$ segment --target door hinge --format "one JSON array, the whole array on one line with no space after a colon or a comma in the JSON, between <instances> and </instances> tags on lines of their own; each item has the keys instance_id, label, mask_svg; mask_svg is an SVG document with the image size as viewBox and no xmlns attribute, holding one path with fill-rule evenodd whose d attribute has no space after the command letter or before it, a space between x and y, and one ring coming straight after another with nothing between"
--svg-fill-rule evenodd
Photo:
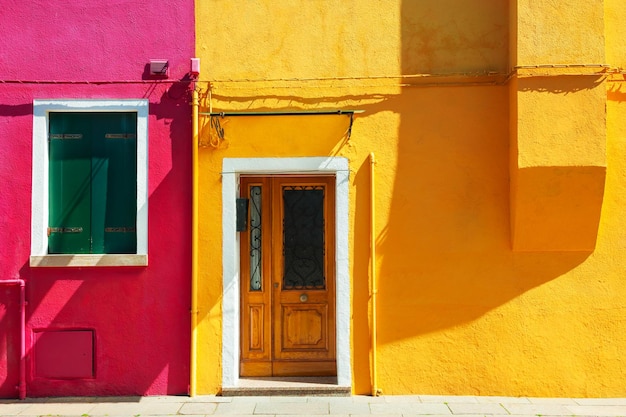
<instances>
[{"instance_id":1,"label":"door hinge","mask_svg":"<svg viewBox=\"0 0 626 417\"><path fill-rule=\"evenodd\" d=\"M136 134L128 133L108 133L106 134L105 135L105 139L134 139L136 138Z\"/></svg>"},{"instance_id":2,"label":"door hinge","mask_svg":"<svg viewBox=\"0 0 626 417\"><path fill-rule=\"evenodd\" d=\"M48 227L47 229L47 233L48 237L53 233L82 233L83 229L82 227Z\"/></svg>"},{"instance_id":3,"label":"door hinge","mask_svg":"<svg viewBox=\"0 0 626 417\"><path fill-rule=\"evenodd\" d=\"M58 140L79 140L83 138L83 134L50 134L49 136L49 140L53 139Z\"/></svg>"}]
</instances>

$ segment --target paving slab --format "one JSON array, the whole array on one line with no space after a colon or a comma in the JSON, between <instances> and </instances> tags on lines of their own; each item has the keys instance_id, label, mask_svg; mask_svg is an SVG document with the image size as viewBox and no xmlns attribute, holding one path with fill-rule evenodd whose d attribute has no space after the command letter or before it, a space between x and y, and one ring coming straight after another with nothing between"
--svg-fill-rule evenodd
<instances>
[{"instance_id":1,"label":"paving slab","mask_svg":"<svg viewBox=\"0 0 626 417\"><path fill-rule=\"evenodd\" d=\"M329 415L327 414L306 414L306 417L329 417ZM300 417L304 416L300 414L297 414L293 415L280 415L280 417ZM353 417L347 414L341 414L339 415L333 415L333 417ZM260 417L262 416L257 414L253 417Z\"/></svg>"},{"instance_id":2,"label":"paving slab","mask_svg":"<svg viewBox=\"0 0 626 417\"><path fill-rule=\"evenodd\" d=\"M476 399L478 403L495 403L500 404L505 402L509 404L517 404L515 403L524 404L530 404L530 400L526 397L515 397L493 396L477 396Z\"/></svg>"},{"instance_id":3,"label":"paving slab","mask_svg":"<svg viewBox=\"0 0 626 417\"><path fill-rule=\"evenodd\" d=\"M31 404L19 413L19 415L28 416L37 415L35 416L48 415L76 415L91 414L93 409L98 405L91 403L70 403L66 404L62 403L34 403L36 404Z\"/></svg>"},{"instance_id":4,"label":"paving slab","mask_svg":"<svg viewBox=\"0 0 626 417\"><path fill-rule=\"evenodd\" d=\"M0 415L5 416L12 416L17 415L23 411L31 405L27 403L8 403L2 402L0 405Z\"/></svg>"},{"instance_id":5,"label":"paving slab","mask_svg":"<svg viewBox=\"0 0 626 417\"><path fill-rule=\"evenodd\" d=\"M388 403L382 404L378 403L370 405L371 414L377 414L375 415L386 414L418 415L429 414L434 414L451 415L451 412L447 405L442 403L433 403Z\"/></svg>"},{"instance_id":6,"label":"paving slab","mask_svg":"<svg viewBox=\"0 0 626 417\"><path fill-rule=\"evenodd\" d=\"M575 405L577 404L575 400L571 398L546 398L528 397L529 402L532 404L546 404L569 405Z\"/></svg>"},{"instance_id":7,"label":"paving slab","mask_svg":"<svg viewBox=\"0 0 626 417\"><path fill-rule=\"evenodd\" d=\"M570 414L579 415L586 415L609 416L626 416L626 405L579 405L573 406L569 405L565 407L570 411Z\"/></svg>"},{"instance_id":8,"label":"paving slab","mask_svg":"<svg viewBox=\"0 0 626 417\"><path fill-rule=\"evenodd\" d=\"M496 415L486 414L453 414L453 416L466 417L493 417ZM450 417L450 414L446 414L444 415L430 415L427 417ZM410 417L410 415L406 414L402 416L405 417ZM511 417L507 414L506 415L507 417Z\"/></svg>"},{"instance_id":9,"label":"paving slab","mask_svg":"<svg viewBox=\"0 0 626 417\"><path fill-rule=\"evenodd\" d=\"M198 415L190 414L185 414L184 417L204 417L207 415L203 414L196 414ZM141 417L156 417L154 416L145 416L141 415L143 416L138 416ZM183 414L178 414L178 416L182 415ZM158 417L160 416L155 416Z\"/></svg>"},{"instance_id":10,"label":"paving slab","mask_svg":"<svg viewBox=\"0 0 626 417\"><path fill-rule=\"evenodd\" d=\"M256 402L234 402L230 403L218 403L216 409L215 414L220 415L251 415L255 414L255 409L258 403ZM263 402L269 404L269 400Z\"/></svg>"},{"instance_id":11,"label":"paving slab","mask_svg":"<svg viewBox=\"0 0 626 417\"><path fill-rule=\"evenodd\" d=\"M98 403L92 406L91 410L85 413L87 414L97 416L107 416L120 415L135 416L140 413L141 407L140 403L128 402L106 402L102 403ZM75 414L70 412L64 414Z\"/></svg>"},{"instance_id":12,"label":"paving slab","mask_svg":"<svg viewBox=\"0 0 626 417\"><path fill-rule=\"evenodd\" d=\"M243 416L252 417L278 417L273 415L256 414L246 415L248 414L228 414L228 417L245 417ZM290 417L287 415L280 415L280 417ZM218 413L217 413L214 415L222 415ZM297 415L298 417L302 417L302 415ZM209 416L207 417L212 417L210 416Z\"/></svg>"},{"instance_id":13,"label":"paving slab","mask_svg":"<svg viewBox=\"0 0 626 417\"><path fill-rule=\"evenodd\" d=\"M281 403L279 402L288 403L296 403L300 402L302 403L307 402L309 397L305 396L271 396L269 397L270 401L268 402Z\"/></svg>"},{"instance_id":14,"label":"paving slab","mask_svg":"<svg viewBox=\"0 0 626 417\"><path fill-rule=\"evenodd\" d=\"M260 396L262 397L254 396L239 396L235 397L228 397L232 400L230 402L234 404L241 403L245 404L248 403L252 403L269 402L271 401L271 397L267 396Z\"/></svg>"},{"instance_id":15,"label":"paving slab","mask_svg":"<svg viewBox=\"0 0 626 417\"><path fill-rule=\"evenodd\" d=\"M353 402L358 403L362 402L371 403L386 403L387 401L387 397L389 396L376 396L376 397L361 395L351 396Z\"/></svg>"},{"instance_id":16,"label":"paving slab","mask_svg":"<svg viewBox=\"0 0 626 417\"><path fill-rule=\"evenodd\" d=\"M178 412L179 414L188 415L199 415L214 414L217 408L218 403L200 402L183 403Z\"/></svg>"},{"instance_id":17,"label":"paving slab","mask_svg":"<svg viewBox=\"0 0 626 417\"><path fill-rule=\"evenodd\" d=\"M419 395L420 400L425 403L429 402L442 403L478 403L478 399L474 396L453 396L431 395Z\"/></svg>"},{"instance_id":18,"label":"paving slab","mask_svg":"<svg viewBox=\"0 0 626 417\"><path fill-rule=\"evenodd\" d=\"M185 404L177 402L148 402L146 403L139 403L138 407L138 412L141 416L150 415L157 415L161 416L166 415L176 415L181 407Z\"/></svg>"},{"instance_id":19,"label":"paving slab","mask_svg":"<svg viewBox=\"0 0 626 417\"><path fill-rule=\"evenodd\" d=\"M575 398L574 401L579 405L626 405L626 398Z\"/></svg>"},{"instance_id":20,"label":"paving slab","mask_svg":"<svg viewBox=\"0 0 626 417\"><path fill-rule=\"evenodd\" d=\"M338 397L330 396L223 397L210 395L190 398L185 396L38 398L22 400L0 400L0 417L36 416L107 417L162 417L166 416L205 417L224 415L231 417L299 417L303 416L322 417L417 417L427 415L431 417L476 417L480 416L487 417L572 417L605 417L626 416L626 398L560 398L453 396L433 395L381 396L377 397L365 396Z\"/></svg>"},{"instance_id":21,"label":"paving slab","mask_svg":"<svg viewBox=\"0 0 626 417\"><path fill-rule=\"evenodd\" d=\"M142 414L139 416L122 416L125 417L163 417L163 415L158 415ZM201 415L184 415L184 417L204 417L207 415L203 414L199 414ZM179 414L174 414L176 415L171 415L174 416L182 416ZM79 416L82 417L89 417L87 416ZM111 416L106 416L109 417L113 417Z\"/></svg>"},{"instance_id":22,"label":"paving slab","mask_svg":"<svg viewBox=\"0 0 626 417\"><path fill-rule=\"evenodd\" d=\"M460 417L475 417L479 416L484 417L512 417L510 414L506 413L504 414L483 414L471 415L465 414L457 415ZM538 416L532 415L518 415L514 417L536 417ZM562 416L540 416L543 417L564 417ZM433 416L428 416L431 417L435 417ZM573 417L571 416L566 416L569 417ZM575 417L579 417L581 416L577 416Z\"/></svg>"},{"instance_id":23,"label":"paving slab","mask_svg":"<svg viewBox=\"0 0 626 417\"><path fill-rule=\"evenodd\" d=\"M377 397L382 399L387 403L422 403L421 396L417 395L389 395L385 396Z\"/></svg>"},{"instance_id":24,"label":"paving slab","mask_svg":"<svg viewBox=\"0 0 626 417\"><path fill-rule=\"evenodd\" d=\"M564 405L551 403L547 402L542 404L525 404L513 403L513 404L504 402L502 405L511 415L529 415L534 416L539 415L544 416L553 415L560 416L558 415L569 416L572 414L568 408Z\"/></svg>"},{"instance_id":25,"label":"paving slab","mask_svg":"<svg viewBox=\"0 0 626 417\"><path fill-rule=\"evenodd\" d=\"M402 417L404 416L400 413L389 413L387 414L376 414L376 416L374 417ZM372 417L372 414L368 413L366 414L351 414L350 417Z\"/></svg>"},{"instance_id":26,"label":"paving slab","mask_svg":"<svg viewBox=\"0 0 626 417\"><path fill-rule=\"evenodd\" d=\"M307 403L295 402L288 403L286 402L265 402L263 403L258 403L255 408L254 413L255 415L259 414L282 415L329 415L329 403L319 402L312 403L312 402Z\"/></svg>"},{"instance_id":27,"label":"paving slab","mask_svg":"<svg viewBox=\"0 0 626 417\"><path fill-rule=\"evenodd\" d=\"M357 414L361 414L365 415L371 412L369 403L361 402L360 403L348 402L340 403L334 402L329 403L330 415L346 414L351 415Z\"/></svg>"},{"instance_id":28,"label":"paving slab","mask_svg":"<svg viewBox=\"0 0 626 417\"><path fill-rule=\"evenodd\" d=\"M262 416L252 414L225 414L229 416L227 417L264 417ZM202 416L205 417L209 417L214 416L210 414L207 415ZM191 416L183 416L186 417L193 417ZM216 415L221 415L218 413L217 414L213 414ZM220 414L222 415L226 415L224 414ZM139 416L142 417L144 416Z\"/></svg>"},{"instance_id":29,"label":"paving slab","mask_svg":"<svg viewBox=\"0 0 626 417\"><path fill-rule=\"evenodd\" d=\"M464 415L468 414L483 415L506 414L507 410L503 408L500 404L488 403L447 403L448 406L453 414L458 415Z\"/></svg>"}]
</instances>

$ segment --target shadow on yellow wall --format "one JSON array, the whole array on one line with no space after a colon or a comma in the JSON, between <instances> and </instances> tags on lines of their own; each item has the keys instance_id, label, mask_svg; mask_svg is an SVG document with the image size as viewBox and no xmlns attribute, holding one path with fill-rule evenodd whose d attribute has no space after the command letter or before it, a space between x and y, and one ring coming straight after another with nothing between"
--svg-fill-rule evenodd
<instances>
[{"instance_id":1,"label":"shadow on yellow wall","mask_svg":"<svg viewBox=\"0 0 626 417\"><path fill-rule=\"evenodd\" d=\"M401 7L401 39L402 45L401 58L402 74L440 74L474 72L482 72L507 71L509 30L508 13L508 1L496 0L472 0L461 3L455 0L420 1L403 0Z\"/></svg>"},{"instance_id":2,"label":"shadow on yellow wall","mask_svg":"<svg viewBox=\"0 0 626 417\"><path fill-rule=\"evenodd\" d=\"M359 109L350 136L348 116L235 117L219 119L225 136L214 148L206 139L215 128L206 123L201 139L208 148L201 150L200 247L209 249L200 260L201 313L205 343L200 384L207 393L219 390L221 281L220 259L221 201L220 169L223 157L251 157L343 156L350 160L350 254L352 293L352 364L355 394L369 393L371 375L369 318L370 194L369 153L376 153L376 224L379 288L378 326L380 385L386 393L548 395L581 393L594 366L584 351L596 348L603 353L593 322L604 313L585 314L601 297L583 297L597 254L590 251L515 252L511 245L511 190L512 132L520 126L511 103L517 104L515 93L527 94L530 109L536 101L573 118L587 94L596 101L603 86L598 77L512 80L508 85L450 85L451 76L432 77L432 85L411 86L419 74L453 74L462 84L464 75L508 74L510 33L515 33L509 14L509 2L498 0L453 0L419 1L406 0L393 3L401 8L375 11L388 25L371 25L372 1L319 10L308 3L279 2L283 9L267 7L273 20L255 3L245 4L263 18L231 33L211 32L207 62L222 55L221 64L212 68L217 80L213 96L213 111L265 111ZM558 174L569 151L547 149L548 163L523 168L537 185ZM544 223L527 221L526 230L550 239L550 228L562 217L557 209ZM538 125L532 116L525 119L532 128L551 128L550 114L540 109L546 123ZM215 23L237 17L218 8L205 18L215 15ZM568 129L589 128L583 118L559 125ZM572 219L589 218L596 234L598 226L598 210ZM560 203L578 195L577 188L567 188ZM596 179L604 175L601 162L589 174ZM264 42L242 42L252 33ZM618 87L611 87L615 101L623 95ZM588 118L602 124L604 116L594 114ZM592 291L609 291L611 282ZM543 371L550 372L551 381L542 381ZM570 171L580 173L586 170L576 165ZM604 195L596 192L595 208ZM202 112L210 110L205 96ZM603 183L593 182L597 190L603 190ZM543 194L534 201L541 208ZM575 222L569 231L580 233ZM226 47L237 40L238 49ZM297 16L300 26L288 21ZM573 111L561 109L565 102ZM247 57L244 66L237 58ZM564 242L568 236L554 236Z\"/></svg>"},{"instance_id":3,"label":"shadow on yellow wall","mask_svg":"<svg viewBox=\"0 0 626 417\"><path fill-rule=\"evenodd\" d=\"M479 392L507 391L504 386L487 382L506 368L509 356L524 357L524 349L515 340L527 326L523 301L509 313L498 313L499 308L525 293L561 277L585 261L592 252L513 252L511 247L509 197L509 146L508 95L506 87L422 88L407 88L396 102L401 121L398 133L397 160L388 210L380 203L378 240L379 286L378 330L380 347L379 368L386 393L419 392L462 392L465 379L484 379ZM362 252L355 251L355 317L367 312L356 307L365 301L366 291L360 287L358 266L366 262L364 248ZM357 196L356 219L355 242L363 241L368 235L363 231L367 217L358 215L363 203ZM377 151L379 171L383 171L394 165L383 148ZM366 391L364 380L357 374L367 369L356 364L357 391ZM364 330L355 319L355 344L365 341ZM431 379L432 372L448 374L455 382ZM367 175L359 174L365 178L357 186L357 194L366 187ZM492 369L472 374L472 370L481 367ZM355 363L361 359L359 349L355 349ZM382 190L386 185L376 184Z\"/></svg>"}]
</instances>

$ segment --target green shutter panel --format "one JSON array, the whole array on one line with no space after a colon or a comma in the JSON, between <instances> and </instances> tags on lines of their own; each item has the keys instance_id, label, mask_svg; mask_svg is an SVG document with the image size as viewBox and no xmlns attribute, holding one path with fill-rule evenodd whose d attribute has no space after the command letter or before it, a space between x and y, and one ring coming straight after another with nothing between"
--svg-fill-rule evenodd
<instances>
[{"instance_id":1,"label":"green shutter panel","mask_svg":"<svg viewBox=\"0 0 626 417\"><path fill-rule=\"evenodd\" d=\"M104 150L104 137L107 127L102 119L103 113L94 113L90 115L92 122L92 128L91 133L93 140L92 144L91 175L92 192L91 197L91 201L92 211L91 215L92 237L92 253L106 253L104 249L104 234L108 188L109 159Z\"/></svg>"},{"instance_id":2,"label":"green shutter panel","mask_svg":"<svg viewBox=\"0 0 626 417\"><path fill-rule=\"evenodd\" d=\"M137 120L136 113L50 113L49 200L49 253L136 253L136 241L137 145L136 130Z\"/></svg>"},{"instance_id":3,"label":"green shutter panel","mask_svg":"<svg viewBox=\"0 0 626 417\"><path fill-rule=\"evenodd\" d=\"M91 145L88 132L89 124L77 114L69 113L51 113L49 120L49 223L48 235L49 239L48 245L50 254L77 253L91 253L91 228L90 224L91 200Z\"/></svg>"},{"instance_id":4,"label":"green shutter panel","mask_svg":"<svg viewBox=\"0 0 626 417\"><path fill-rule=\"evenodd\" d=\"M92 233L94 237L94 250L104 253L136 253L136 241L137 183L136 175L137 169L137 128L136 113L107 113L98 115L98 123L93 125L98 127L96 136L98 147L94 151L92 206L93 208Z\"/></svg>"}]
</instances>

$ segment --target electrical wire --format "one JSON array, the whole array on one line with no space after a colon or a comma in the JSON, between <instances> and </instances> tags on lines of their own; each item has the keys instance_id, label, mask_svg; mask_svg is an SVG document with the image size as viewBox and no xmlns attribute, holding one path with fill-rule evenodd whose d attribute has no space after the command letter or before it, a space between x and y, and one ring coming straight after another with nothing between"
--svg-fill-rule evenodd
<instances>
[{"instance_id":1,"label":"electrical wire","mask_svg":"<svg viewBox=\"0 0 626 417\"><path fill-rule=\"evenodd\" d=\"M568 75L577 76L626 75L626 71L621 68L610 66L606 64L542 64L538 65L529 65L515 66L508 72L489 71L479 72L407 74L391 75L353 76L284 78L267 78L253 79L249 78L204 80L194 79L194 83L209 84L209 95L214 84L273 83L297 83L342 81L405 80L396 84L365 85L358 85L358 87L379 87L396 86L405 87L451 85L502 85L508 83L512 77L520 76L520 70L524 71L523 77L542 76L561 76ZM0 79L0 84L99 85L126 84L147 84L151 85L164 84L188 84L190 80L65 80L34 80ZM302 88L344 88L353 87L354 85L308 85ZM558 72L558 70L574 68L597 69L602 71L573 73L571 72ZM456 81L414 82L406 82L406 80L426 81L430 79L454 80ZM293 84L281 86L271 85L262 88L294 88ZM530 72L532 70L551 70L556 72L548 74L543 72L539 74ZM222 86L222 88L235 89L244 87ZM464 78L463 82L457 79Z\"/></svg>"}]
</instances>

